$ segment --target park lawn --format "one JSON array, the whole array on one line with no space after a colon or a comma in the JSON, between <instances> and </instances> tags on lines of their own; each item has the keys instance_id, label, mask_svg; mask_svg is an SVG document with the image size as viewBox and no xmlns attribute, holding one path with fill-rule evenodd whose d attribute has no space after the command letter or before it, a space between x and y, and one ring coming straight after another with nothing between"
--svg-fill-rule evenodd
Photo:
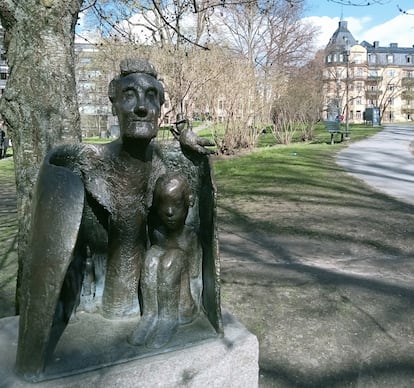
<instances>
[{"instance_id":1,"label":"park lawn","mask_svg":"<svg viewBox=\"0 0 414 388\"><path fill-rule=\"evenodd\" d=\"M246 225L246 220L250 226L263 231L274 230L296 234L314 234L314 230L305 226L302 218L296 219L294 211L290 215L285 212L286 217L274 217L275 212L281 208L290 209L297 202L302 203L323 202L327 214L332 214L331 210L339 202L351 207L355 205L355 201L360 201L360 183L353 179L335 164L334 157L338 150L346 146L347 142L333 145L329 145L329 135L322 132L323 136L328 135L324 141L313 143L298 143L287 146L268 146L263 149L258 149L246 155L229 158L214 158L216 180L218 188L219 223L238 225ZM17 229L16 212L8 210L2 217L0 224L0 317L12 314L17 260L15 238ZM13 192L14 178L14 169L12 157L0 163L0 186L8 189L2 196L2 200ZM361 138L373 133L372 129L363 128L353 130L352 139ZM307 214L310 219L316 216L309 207ZM321 207L315 207L313 211L320 212ZM97 138L88 141L97 142Z\"/></svg>"},{"instance_id":2,"label":"park lawn","mask_svg":"<svg viewBox=\"0 0 414 388\"><path fill-rule=\"evenodd\" d=\"M350 137L352 141L360 140L374 134L380 130L380 127L374 127L358 124L350 124L349 128L350 130ZM320 123L315 126L313 138L305 143L330 143L331 134L327 132L324 124ZM269 128L265 133L260 134L257 139L257 148L271 147L279 144ZM213 126L209 128L198 131L197 135L207 138L213 142L215 131L219 137L223 136L224 132L223 126L221 125L216 128ZM298 129L293 136L292 143L301 143L302 132ZM340 129L345 130L345 125L344 123ZM339 141L339 134L338 136L335 141Z\"/></svg>"},{"instance_id":3,"label":"park lawn","mask_svg":"<svg viewBox=\"0 0 414 388\"><path fill-rule=\"evenodd\" d=\"M9 157L0 161L0 197L1 195L0 210L1 217L0 226L0 317L6 316L14 314L14 298L17 267L17 247L16 243L17 223L16 212L14 176L14 165L12 157Z\"/></svg>"},{"instance_id":4,"label":"park lawn","mask_svg":"<svg viewBox=\"0 0 414 388\"><path fill-rule=\"evenodd\" d=\"M227 223L246 225L246 221L259 230L281 232L285 229L290 233L312 233L301 223L295 225L293 212L282 217L278 216L280 208L290 209L295 202L304 207L308 204L323 202L327 208L340 202L347 203L352 206L352 192L356 191L358 197L358 182L335 164L334 158L336 153L345 146L341 144L332 146L326 143L308 144L304 143L287 146L276 146L250 153L241 157L226 159L219 159L214 162L215 174L218 190L218 200L221 218Z\"/></svg>"},{"instance_id":5,"label":"park lawn","mask_svg":"<svg viewBox=\"0 0 414 388\"><path fill-rule=\"evenodd\" d=\"M288 146L274 146L238 157L217 159L214 164L218 196L219 229L242 235L254 233L263 243L280 238L292 241L296 239L307 239L317 246L323 242L336 249L345 251L352 248L353 252L359 252L360 257L368 258L376 255L405 256L412 254L412 233L406 233L413 229L411 217L413 207L392 198L375 190L350 174L336 164L336 154L346 146L347 142L332 145L325 143L299 143ZM364 128L361 133L353 132L353 139L366 137L367 133ZM321 250L320 255L327 255L327 250ZM386 216L386 222L378 221ZM314 252L312 257L318 258Z\"/></svg>"}]
</instances>

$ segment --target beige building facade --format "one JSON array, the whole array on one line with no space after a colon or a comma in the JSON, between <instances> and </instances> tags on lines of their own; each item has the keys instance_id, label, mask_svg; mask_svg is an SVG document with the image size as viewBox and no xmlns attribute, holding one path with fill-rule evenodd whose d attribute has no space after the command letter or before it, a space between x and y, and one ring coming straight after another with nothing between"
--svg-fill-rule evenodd
<instances>
[{"instance_id":1,"label":"beige building facade","mask_svg":"<svg viewBox=\"0 0 414 388\"><path fill-rule=\"evenodd\" d=\"M398 43L392 43L388 46L380 46L379 42L369 43L365 41L358 43L348 29L346 21L340 21L338 27L325 49L324 87L325 119L332 120L342 115L344 120L348 120L351 123L361 123L365 121L372 121L371 115L372 111L380 113L381 122L402 122L413 121L414 117L414 47L398 47Z\"/></svg>"}]
</instances>

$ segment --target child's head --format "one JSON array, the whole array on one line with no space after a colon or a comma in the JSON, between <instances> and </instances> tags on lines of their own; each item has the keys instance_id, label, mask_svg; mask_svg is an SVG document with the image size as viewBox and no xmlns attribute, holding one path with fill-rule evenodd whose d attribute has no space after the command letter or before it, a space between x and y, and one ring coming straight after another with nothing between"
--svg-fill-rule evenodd
<instances>
[{"instance_id":1,"label":"child's head","mask_svg":"<svg viewBox=\"0 0 414 388\"><path fill-rule=\"evenodd\" d=\"M180 174L173 174L169 175L163 175L157 180L154 191L153 205L155 208L163 224L169 229L173 230L181 227L184 225L188 212L189 207L193 206L193 195L189 184L186 178Z\"/></svg>"}]
</instances>

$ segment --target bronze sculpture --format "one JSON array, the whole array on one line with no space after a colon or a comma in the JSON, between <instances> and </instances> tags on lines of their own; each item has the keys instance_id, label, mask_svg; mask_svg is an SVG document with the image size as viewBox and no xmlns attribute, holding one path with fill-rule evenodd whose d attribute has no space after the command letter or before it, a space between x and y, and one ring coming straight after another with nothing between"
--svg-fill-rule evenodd
<instances>
[{"instance_id":1,"label":"bronze sculpture","mask_svg":"<svg viewBox=\"0 0 414 388\"><path fill-rule=\"evenodd\" d=\"M130 342L135 345L145 344L150 347L159 348L167 344L180 323L187 323L194 320L200 308L200 302L202 286L199 281L201 273L201 248L197 235L191 227L185 224L189 209L193 204L193 197L190 187L184 176L175 174L162 176L156 182L153 199L152 213L149 218L149 224L151 247L147 252L142 279L143 302L145 307L143 316L130 338Z\"/></svg>"},{"instance_id":2,"label":"bronze sculpture","mask_svg":"<svg viewBox=\"0 0 414 388\"><path fill-rule=\"evenodd\" d=\"M190 128L180 128L175 135L180 139L180 145L158 145L152 140L157 134L160 109L164 99L164 89L153 66L144 60L126 60L121 63L121 75L110 82L108 94L120 124L120 138L106 145L93 145L81 144L60 146L48 153L40 170L34 200L33 224L30 249L27 262L23 269L23 283L16 367L16 372L31 381L41 380L48 360L79 302L83 281L93 282L94 263L90 261L90 252L99 248L106 251L105 271L99 275L104 278L102 298L95 310L107 318L116 320L132 316L146 316L145 296L154 286L145 287L145 276L141 279L144 260L150 262L148 246L147 223L152 230L149 236L159 245L163 231L160 213L158 223L147 220L156 181L160 175L183 172L194 194L194 205L187 216L189 201L182 209L194 234L194 244L200 246L202 259L193 261L203 268L203 273L193 276L193 294L200 294L203 287L202 302L199 295L194 311L202 309L217 332L222 332L219 293L217 238L215 228L215 191L205 145L209 143L193 134ZM160 273L161 268L168 269L164 262L158 263L157 276L163 277L164 287L156 284L158 302L157 318L150 326L138 324L129 341L137 345L143 342L154 348L164 347L175 333L180 317L175 313L162 314L167 310L176 309L177 287L182 287L190 292L189 260L181 261L181 268L168 281L169 272ZM185 252L175 247L163 252L179 261L171 252ZM183 232L183 220L175 226ZM139 300L140 287L145 300ZM186 303L191 303L189 293ZM146 341L137 340L141 335ZM148 301L155 296L150 293Z\"/></svg>"}]
</instances>

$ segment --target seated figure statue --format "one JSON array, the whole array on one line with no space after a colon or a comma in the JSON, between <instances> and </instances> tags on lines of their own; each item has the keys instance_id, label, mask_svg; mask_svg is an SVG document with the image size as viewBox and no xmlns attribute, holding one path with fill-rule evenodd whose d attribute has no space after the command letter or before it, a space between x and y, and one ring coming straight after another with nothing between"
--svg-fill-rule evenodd
<instances>
[{"instance_id":1,"label":"seated figure statue","mask_svg":"<svg viewBox=\"0 0 414 388\"><path fill-rule=\"evenodd\" d=\"M194 134L188 126L175 133L180 143L163 144L153 141L157 134L161 106L164 101L164 89L153 66L145 60L128 59L121 62L119 76L110 82L108 94L120 126L120 137L111 143L100 145L82 144L63 145L49 151L40 169L35 190L30 246L22 273L21 308L16 364L16 372L29 381L41 380L49 359L79 302L85 268L88 278L95 267L91 259L97 250L104 251L107 262L99 266L105 268L102 297L97 308L89 306L89 310L113 320L142 315L143 307L139 297L142 271L148 245L147 222L155 184L160 175L180 171L190 178L195 203L189 216L198 234L202 249L203 285L202 308L211 324L219 334L222 330L219 298L218 259L217 236L215 226L215 190L206 145L211 145ZM160 305L169 305L170 296L157 289L157 297L165 298Z\"/></svg>"},{"instance_id":2,"label":"seated figure statue","mask_svg":"<svg viewBox=\"0 0 414 388\"><path fill-rule=\"evenodd\" d=\"M194 320L200 309L200 302L202 287L200 280L201 270L201 249L197 235L192 227L185 224L189 209L193 204L193 196L189 185L185 177L179 174L161 176L156 183L153 198L153 205L150 212L149 223L151 246L147 252L142 275L143 315L137 327L129 339L131 344L138 345L145 344L151 348L159 348L168 343L180 324L185 324Z\"/></svg>"}]
</instances>

